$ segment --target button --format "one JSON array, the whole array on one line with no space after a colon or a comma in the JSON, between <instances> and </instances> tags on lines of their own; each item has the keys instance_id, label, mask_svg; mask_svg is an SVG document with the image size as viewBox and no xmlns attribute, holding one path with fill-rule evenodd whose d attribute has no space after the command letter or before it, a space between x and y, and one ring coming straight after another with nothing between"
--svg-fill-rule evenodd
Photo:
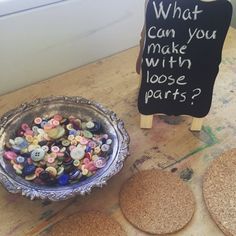
<instances>
[{"instance_id":1,"label":"button","mask_svg":"<svg viewBox=\"0 0 236 236\"><path fill-rule=\"evenodd\" d=\"M99 132L101 128L101 124L98 122L94 122L94 127L91 129L89 130L94 133L95 133Z\"/></svg>"},{"instance_id":2,"label":"button","mask_svg":"<svg viewBox=\"0 0 236 236\"><path fill-rule=\"evenodd\" d=\"M14 140L14 144L13 145L19 146L26 141L25 140L25 139L21 137L16 137Z\"/></svg>"},{"instance_id":3,"label":"button","mask_svg":"<svg viewBox=\"0 0 236 236\"><path fill-rule=\"evenodd\" d=\"M12 146L11 150L16 153L20 153L21 149L20 147L13 145L15 146Z\"/></svg>"},{"instance_id":4,"label":"button","mask_svg":"<svg viewBox=\"0 0 236 236\"><path fill-rule=\"evenodd\" d=\"M93 136L93 134L89 131L85 130L84 132L83 130L83 134L85 138L91 139Z\"/></svg>"},{"instance_id":5,"label":"button","mask_svg":"<svg viewBox=\"0 0 236 236\"><path fill-rule=\"evenodd\" d=\"M38 129L40 129L36 126L34 126L33 125L32 130L34 133L34 134L38 134Z\"/></svg>"},{"instance_id":6,"label":"button","mask_svg":"<svg viewBox=\"0 0 236 236\"><path fill-rule=\"evenodd\" d=\"M80 160L84 157L85 153L85 152L82 148L78 147L74 148L73 150L71 150L70 154L73 159L76 160Z\"/></svg>"},{"instance_id":7,"label":"button","mask_svg":"<svg viewBox=\"0 0 236 236\"><path fill-rule=\"evenodd\" d=\"M70 145L70 141L65 139L65 140L62 141L62 145L65 147L71 146Z\"/></svg>"},{"instance_id":8,"label":"button","mask_svg":"<svg viewBox=\"0 0 236 236\"><path fill-rule=\"evenodd\" d=\"M82 140L82 136L78 135L76 137L75 135L75 139L78 143L79 142Z\"/></svg>"},{"instance_id":9,"label":"button","mask_svg":"<svg viewBox=\"0 0 236 236\"><path fill-rule=\"evenodd\" d=\"M91 159L91 153L90 152L86 152L84 157L90 159Z\"/></svg>"},{"instance_id":10,"label":"button","mask_svg":"<svg viewBox=\"0 0 236 236\"><path fill-rule=\"evenodd\" d=\"M31 154L31 158L32 160L37 162L43 160L45 155L45 151L41 148L36 148L38 149L33 150Z\"/></svg>"},{"instance_id":11,"label":"button","mask_svg":"<svg viewBox=\"0 0 236 236\"><path fill-rule=\"evenodd\" d=\"M106 139L104 138L101 139L103 145L104 144L106 143Z\"/></svg>"},{"instance_id":12,"label":"button","mask_svg":"<svg viewBox=\"0 0 236 236\"><path fill-rule=\"evenodd\" d=\"M88 144L89 147L94 148L97 146L96 143L97 142L92 141L91 140Z\"/></svg>"},{"instance_id":13,"label":"button","mask_svg":"<svg viewBox=\"0 0 236 236\"><path fill-rule=\"evenodd\" d=\"M108 134L104 134L102 137L106 139L110 138L109 137Z\"/></svg>"},{"instance_id":14,"label":"button","mask_svg":"<svg viewBox=\"0 0 236 236\"><path fill-rule=\"evenodd\" d=\"M95 155L96 154L99 154L101 151L100 147L96 147L94 150Z\"/></svg>"},{"instance_id":15,"label":"button","mask_svg":"<svg viewBox=\"0 0 236 236\"><path fill-rule=\"evenodd\" d=\"M69 130L69 135L72 135L76 136L77 135L77 131L75 130Z\"/></svg>"},{"instance_id":16,"label":"button","mask_svg":"<svg viewBox=\"0 0 236 236\"><path fill-rule=\"evenodd\" d=\"M49 122L45 121L42 121L40 125L41 128L45 128L43 127Z\"/></svg>"},{"instance_id":17,"label":"button","mask_svg":"<svg viewBox=\"0 0 236 236\"><path fill-rule=\"evenodd\" d=\"M52 124L46 123L43 128L44 128L45 131L53 129L53 125Z\"/></svg>"},{"instance_id":18,"label":"button","mask_svg":"<svg viewBox=\"0 0 236 236\"><path fill-rule=\"evenodd\" d=\"M25 137L28 142L31 143L33 142L33 136L30 135L26 135Z\"/></svg>"},{"instance_id":19,"label":"button","mask_svg":"<svg viewBox=\"0 0 236 236\"><path fill-rule=\"evenodd\" d=\"M86 138L82 137L80 141L80 144L85 145L89 142L88 141Z\"/></svg>"},{"instance_id":20,"label":"button","mask_svg":"<svg viewBox=\"0 0 236 236\"><path fill-rule=\"evenodd\" d=\"M38 140L34 138L32 142L32 144L37 145L38 144Z\"/></svg>"},{"instance_id":21,"label":"button","mask_svg":"<svg viewBox=\"0 0 236 236\"><path fill-rule=\"evenodd\" d=\"M58 184L62 186L64 186L68 184L69 182L69 175L65 174L64 174L58 177Z\"/></svg>"},{"instance_id":22,"label":"button","mask_svg":"<svg viewBox=\"0 0 236 236\"><path fill-rule=\"evenodd\" d=\"M100 157L97 155L93 155L91 159L94 161L98 159Z\"/></svg>"},{"instance_id":23,"label":"button","mask_svg":"<svg viewBox=\"0 0 236 236\"><path fill-rule=\"evenodd\" d=\"M48 157L47 160L48 163L51 164L55 162L55 158L51 157Z\"/></svg>"},{"instance_id":24,"label":"button","mask_svg":"<svg viewBox=\"0 0 236 236\"><path fill-rule=\"evenodd\" d=\"M57 153L61 150L60 149L58 146L52 146L51 149L52 152Z\"/></svg>"},{"instance_id":25,"label":"button","mask_svg":"<svg viewBox=\"0 0 236 236\"><path fill-rule=\"evenodd\" d=\"M50 179L50 175L47 171L43 171L39 174L39 178L44 181L48 181L46 180Z\"/></svg>"},{"instance_id":26,"label":"button","mask_svg":"<svg viewBox=\"0 0 236 236\"><path fill-rule=\"evenodd\" d=\"M86 127L89 129L94 128L95 124L91 121L90 121L86 123Z\"/></svg>"},{"instance_id":27,"label":"button","mask_svg":"<svg viewBox=\"0 0 236 236\"><path fill-rule=\"evenodd\" d=\"M7 159L8 160L15 160L17 158L17 154L14 152L10 151L6 151L3 153L3 157Z\"/></svg>"},{"instance_id":28,"label":"button","mask_svg":"<svg viewBox=\"0 0 236 236\"><path fill-rule=\"evenodd\" d=\"M80 170L73 170L73 171L69 173L69 176L71 180L72 180L76 179L82 175Z\"/></svg>"},{"instance_id":29,"label":"button","mask_svg":"<svg viewBox=\"0 0 236 236\"><path fill-rule=\"evenodd\" d=\"M89 162L89 163L85 165L86 169L87 169L91 172L95 171L97 168L93 162Z\"/></svg>"},{"instance_id":30,"label":"button","mask_svg":"<svg viewBox=\"0 0 236 236\"><path fill-rule=\"evenodd\" d=\"M41 124L42 120L42 118L41 117L37 117L34 119L34 123L38 125Z\"/></svg>"},{"instance_id":31,"label":"button","mask_svg":"<svg viewBox=\"0 0 236 236\"><path fill-rule=\"evenodd\" d=\"M87 175L89 172L87 168L86 170L85 166L82 170L82 175Z\"/></svg>"},{"instance_id":32,"label":"button","mask_svg":"<svg viewBox=\"0 0 236 236\"><path fill-rule=\"evenodd\" d=\"M55 127L61 124L60 123L58 120L53 119L52 121L52 125Z\"/></svg>"},{"instance_id":33,"label":"button","mask_svg":"<svg viewBox=\"0 0 236 236\"><path fill-rule=\"evenodd\" d=\"M44 152L47 153L49 151L49 147L46 145L44 145L41 147Z\"/></svg>"},{"instance_id":34,"label":"button","mask_svg":"<svg viewBox=\"0 0 236 236\"><path fill-rule=\"evenodd\" d=\"M85 145L78 144L77 147L83 149L85 151L87 146Z\"/></svg>"},{"instance_id":35,"label":"button","mask_svg":"<svg viewBox=\"0 0 236 236\"><path fill-rule=\"evenodd\" d=\"M40 167L38 167L37 169L36 167L35 173L38 178L40 174L43 170L44 172L44 169Z\"/></svg>"},{"instance_id":36,"label":"button","mask_svg":"<svg viewBox=\"0 0 236 236\"><path fill-rule=\"evenodd\" d=\"M48 172L53 176L56 176L57 174L57 170L53 167L49 166L51 167L48 167L44 170Z\"/></svg>"},{"instance_id":37,"label":"button","mask_svg":"<svg viewBox=\"0 0 236 236\"><path fill-rule=\"evenodd\" d=\"M77 141L76 140L72 140L71 142L71 146L72 145L76 146L77 145Z\"/></svg>"},{"instance_id":38,"label":"button","mask_svg":"<svg viewBox=\"0 0 236 236\"><path fill-rule=\"evenodd\" d=\"M33 136L33 131L31 129L27 129L24 134L26 135L30 135Z\"/></svg>"},{"instance_id":39,"label":"button","mask_svg":"<svg viewBox=\"0 0 236 236\"><path fill-rule=\"evenodd\" d=\"M83 160L83 164L87 164L90 163L90 159L88 158L84 158Z\"/></svg>"},{"instance_id":40,"label":"button","mask_svg":"<svg viewBox=\"0 0 236 236\"><path fill-rule=\"evenodd\" d=\"M103 168L106 164L106 159L103 157L99 157L98 159L94 160L94 165L98 168Z\"/></svg>"},{"instance_id":41,"label":"button","mask_svg":"<svg viewBox=\"0 0 236 236\"><path fill-rule=\"evenodd\" d=\"M13 139L9 139L9 141L8 141L11 145L15 145L15 141Z\"/></svg>"},{"instance_id":42,"label":"button","mask_svg":"<svg viewBox=\"0 0 236 236\"><path fill-rule=\"evenodd\" d=\"M64 157L64 152L57 152L56 155L57 153L57 157Z\"/></svg>"},{"instance_id":43,"label":"button","mask_svg":"<svg viewBox=\"0 0 236 236\"><path fill-rule=\"evenodd\" d=\"M74 160L70 157L66 157L68 158L65 158L63 162L64 166L68 166L72 165Z\"/></svg>"},{"instance_id":44,"label":"button","mask_svg":"<svg viewBox=\"0 0 236 236\"><path fill-rule=\"evenodd\" d=\"M64 173L64 167L62 166L60 166L57 171L57 176L59 176Z\"/></svg>"},{"instance_id":45,"label":"button","mask_svg":"<svg viewBox=\"0 0 236 236\"><path fill-rule=\"evenodd\" d=\"M26 176L25 175L25 179L29 181L31 181L35 179L36 177L36 175L34 174Z\"/></svg>"},{"instance_id":46,"label":"button","mask_svg":"<svg viewBox=\"0 0 236 236\"><path fill-rule=\"evenodd\" d=\"M16 162L19 164L21 164L25 163L25 158L23 156L19 156L16 158Z\"/></svg>"},{"instance_id":47,"label":"button","mask_svg":"<svg viewBox=\"0 0 236 236\"><path fill-rule=\"evenodd\" d=\"M61 115L57 114L55 115L54 115L53 119L59 121L61 121L63 118Z\"/></svg>"},{"instance_id":48,"label":"button","mask_svg":"<svg viewBox=\"0 0 236 236\"><path fill-rule=\"evenodd\" d=\"M20 169L15 169L16 174L18 175L22 175L22 170Z\"/></svg>"},{"instance_id":49,"label":"button","mask_svg":"<svg viewBox=\"0 0 236 236\"><path fill-rule=\"evenodd\" d=\"M36 168L35 165L31 164L28 164L24 166L22 173L24 176L30 175L34 173Z\"/></svg>"},{"instance_id":50,"label":"button","mask_svg":"<svg viewBox=\"0 0 236 236\"><path fill-rule=\"evenodd\" d=\"M38 133L42 135L46 134L45 133L45 131L43 129L39 128L38 129Z\"/></svg>"},{"instance_id":51,"label":"button","mask_svg":"<svg viewBox=\"0 0 236 236\"><path fill-rule=\"evenodd\" d=\"M80 161L78 160L74 160L73 163L74 166L78 167L80 165Z\"/></svg>"},{"instance_id":52,"label":"button","mask_svg":"<svg viewBox=\"0 0 236 236\"><path fill-rule=\"evenodd\" d=\"M23 168L23 166L19 164L13 164L14 171L15 170L22 170Z\"/></svg>"},{"instance_id":53,"label":"button","mask_svg":"<svg viewBox=\"0 0 236 236\"><path fill-rule=\"evenodd\" d=\"M53 139L58 139L62 137L65 133L65 129L61 126L57 126L57 127L47 131L48 136Z\"/></svg>"},{"instance_id":54,"label":"button","mask_svg":"<svg viewBox=\"0 0 236 236\"><path fill-rule=\"evenodd\" d=\"M65 152L66 151L66 147L62 147L60 150L60 152Z\"/></svg>"},{"instance_id":55,"label":"button","mask_svg":"<svg viewBox=\"0 0 236 236\"><path fill-rule=\"evenodd\" d=\"M73 135L69 135L68 138L69 141L71 141L75 139L75 136Z\"/></svg>"},{"instance_id":56,"label":"button","mask_svg":"<svg viewBox=\"0 0 236 236\"><path fill-rule=\"evenodd\" d=\"M67 126L66 124L66 129L69 130L73 130L73 125L72 124L68 124Z\"/></svg>"},{"instance_id":57,"label":"button","mask_svg":"<svg viewBox=\"0 0 236 236\"><path fill-rule=\"evenodd\" d=\"M25 123L24 123L22 125L21 123L21 128L23 131L27 131L25 130L30 129L29 125Z\"/></svg>"},{"instance_id":58,"label":"button","mask_svg":"<svg viewBox=\"0 0 236 236\"><path fill-rule=\"evenodd\" d=\"M104 152L106 152L110 149L110 145L106 144L104 144L101 146L101 150Z\"/></svg>"}]
</instances>

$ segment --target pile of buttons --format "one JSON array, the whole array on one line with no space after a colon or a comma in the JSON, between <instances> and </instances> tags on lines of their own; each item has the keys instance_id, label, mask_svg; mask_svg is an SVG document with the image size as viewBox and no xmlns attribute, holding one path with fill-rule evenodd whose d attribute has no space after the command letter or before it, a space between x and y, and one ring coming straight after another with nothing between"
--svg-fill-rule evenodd
<instances>
[{"instance_id":1,"label":"pile of buttons","mask_svg":"<svg viewBox=\"0 0 236 236\"><path fill-rule=\"evenodd\" d=\"M10 161L16 173L29 181L32 181L40 185L60 185L62 186L76 183L82 181L98 172L97 171L105 166L112 151L111 149L112 140L108 135L103 133L101 125L99 122L91 120L84 121L75 116L64 117L58 113L51 117L37 117L33 120L32 125L23 123L16 133L16 136L9 139L5 146L3 157Z\"/></svg>"}]
</instances>

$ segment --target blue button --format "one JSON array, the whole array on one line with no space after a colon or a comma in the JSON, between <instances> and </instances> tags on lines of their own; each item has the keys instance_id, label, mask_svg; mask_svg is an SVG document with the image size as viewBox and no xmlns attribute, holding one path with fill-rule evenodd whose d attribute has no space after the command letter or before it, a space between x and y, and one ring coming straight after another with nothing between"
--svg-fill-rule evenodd
<instances>
[{"instance_id":1,"label":"blue button","mask_svg":"<svg viewBox=\"0 0 236 236\"><path fill-rule=\"evenodd\" d=\"M70 174L69 172L70 179L73 179L71 180L78 178L76 177L82 176L82 175L81 171L77 170L73 170Z\"/></svg>"},{"instance_id":2,"label":"blue button","mask_svg":"<svg viewBox=\"0 0 236 236\"><path fill-rule=\"evenodd\" d=\"M57 180L59 185L64 186L68 184L69 182L69 175L65 174L64 174L60 176L59 177Z\"/></svg>"},{"instance_id":3,"label":"blue button","mask_svg":"<svg viewBox=\"0 0 236 236\"><path fill-rule=\"evenodd\" d=\"M24 176L25 176L33 174L35 172L36 166L32 164L30 165L28 164L23 168L22 173Z\"/></svg>"},{"instance_id":4,"label":"blue button","mask_svg":"<svg viewBox=\"0 0 236 236\"><path fill-rule=\"evenodd\" d=\"M25 163L26 160L25 159L23 156L19 156L16 158L16 162L19 164L21 164Z\"/></svg>"}]
</instances>

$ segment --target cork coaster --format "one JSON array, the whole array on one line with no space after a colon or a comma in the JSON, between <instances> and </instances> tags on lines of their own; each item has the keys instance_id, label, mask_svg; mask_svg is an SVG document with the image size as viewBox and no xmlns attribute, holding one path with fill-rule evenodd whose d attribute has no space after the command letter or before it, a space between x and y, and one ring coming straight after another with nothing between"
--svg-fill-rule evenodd
<instances>
[{"instance_id":1,"label":"cork coaster","mask_svg":"<svg viewBox=\"0 0 236 236\"><path fill-rule=\"evenodd\" d=\"M222 231L227 235L236 235L236 149L233 149L224 153L218 158L214 161L205 174L203 182L203 193L206 205L213 219Z\"/></svg>"},{"instance_id":2,"label":"cork coaster","mask_svg":"<svg viewBox=\"0 0 236 236\"><path fill-rule=\"evenodd\" d=\"M90 236L94 235L119 236L126 236L126 234L118 223L106 214L99 212L89 211L91 212L78 212L60 221L52 227L52 228L49 234L51 236Z\"/></svg>"},{"instance_id":3,"label":"cork coaster","mask_svg":"<svg viewBox=\"0 0 236 236\"><path fill-rule=\"evenodd\" d=\"M120 206L125 217L136 227L143 231L154 234L163 234L172 233L178 231L188 224L194 214L195 206L195 200L192 192L185 183L172 173L158 170L149 170L140 172L129 179L123 186L120 193Z\"/></svg>"}]
</instances>

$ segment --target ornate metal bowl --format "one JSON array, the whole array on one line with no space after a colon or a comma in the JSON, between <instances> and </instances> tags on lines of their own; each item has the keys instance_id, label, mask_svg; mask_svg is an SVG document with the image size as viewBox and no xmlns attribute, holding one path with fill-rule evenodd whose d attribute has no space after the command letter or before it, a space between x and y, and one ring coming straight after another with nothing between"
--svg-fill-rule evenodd
<instances>
[{"instance_id":1,"label":"ornate metal bowl","mask_svg":"<svg viewBox=\"0 0 236 236\"><path fill-rule=\"evenodd\" d=\"M21 106L4 114L0 120L0 182L10 193L20 193L32 200L36 198L41 199L48 199L54 201L64 200L79 195L84 195L90 193L93 187L102 187L111 177L119 172L123 166L123 162L128 155L129 136L124 127L123 121L118 118L115 113L105 108L101 105L93 101L90 101L80 97L51 97L47 98L37 99L31 102L22 104ZM104 130L109 136L113 137L113 142L112 147L113 151L105 167L101 169L94 175L79 183L66 186L54 187L36 185L35 183L27 181L16 174L11 165L2 157L5 141L7 140L15 134L17 128L23 123L32 121L34 117L42 115L52 115L56 113L59 113L65 116L73 115L85 119L91 117L101 122Z\"/></svg>"}]
</instances>

